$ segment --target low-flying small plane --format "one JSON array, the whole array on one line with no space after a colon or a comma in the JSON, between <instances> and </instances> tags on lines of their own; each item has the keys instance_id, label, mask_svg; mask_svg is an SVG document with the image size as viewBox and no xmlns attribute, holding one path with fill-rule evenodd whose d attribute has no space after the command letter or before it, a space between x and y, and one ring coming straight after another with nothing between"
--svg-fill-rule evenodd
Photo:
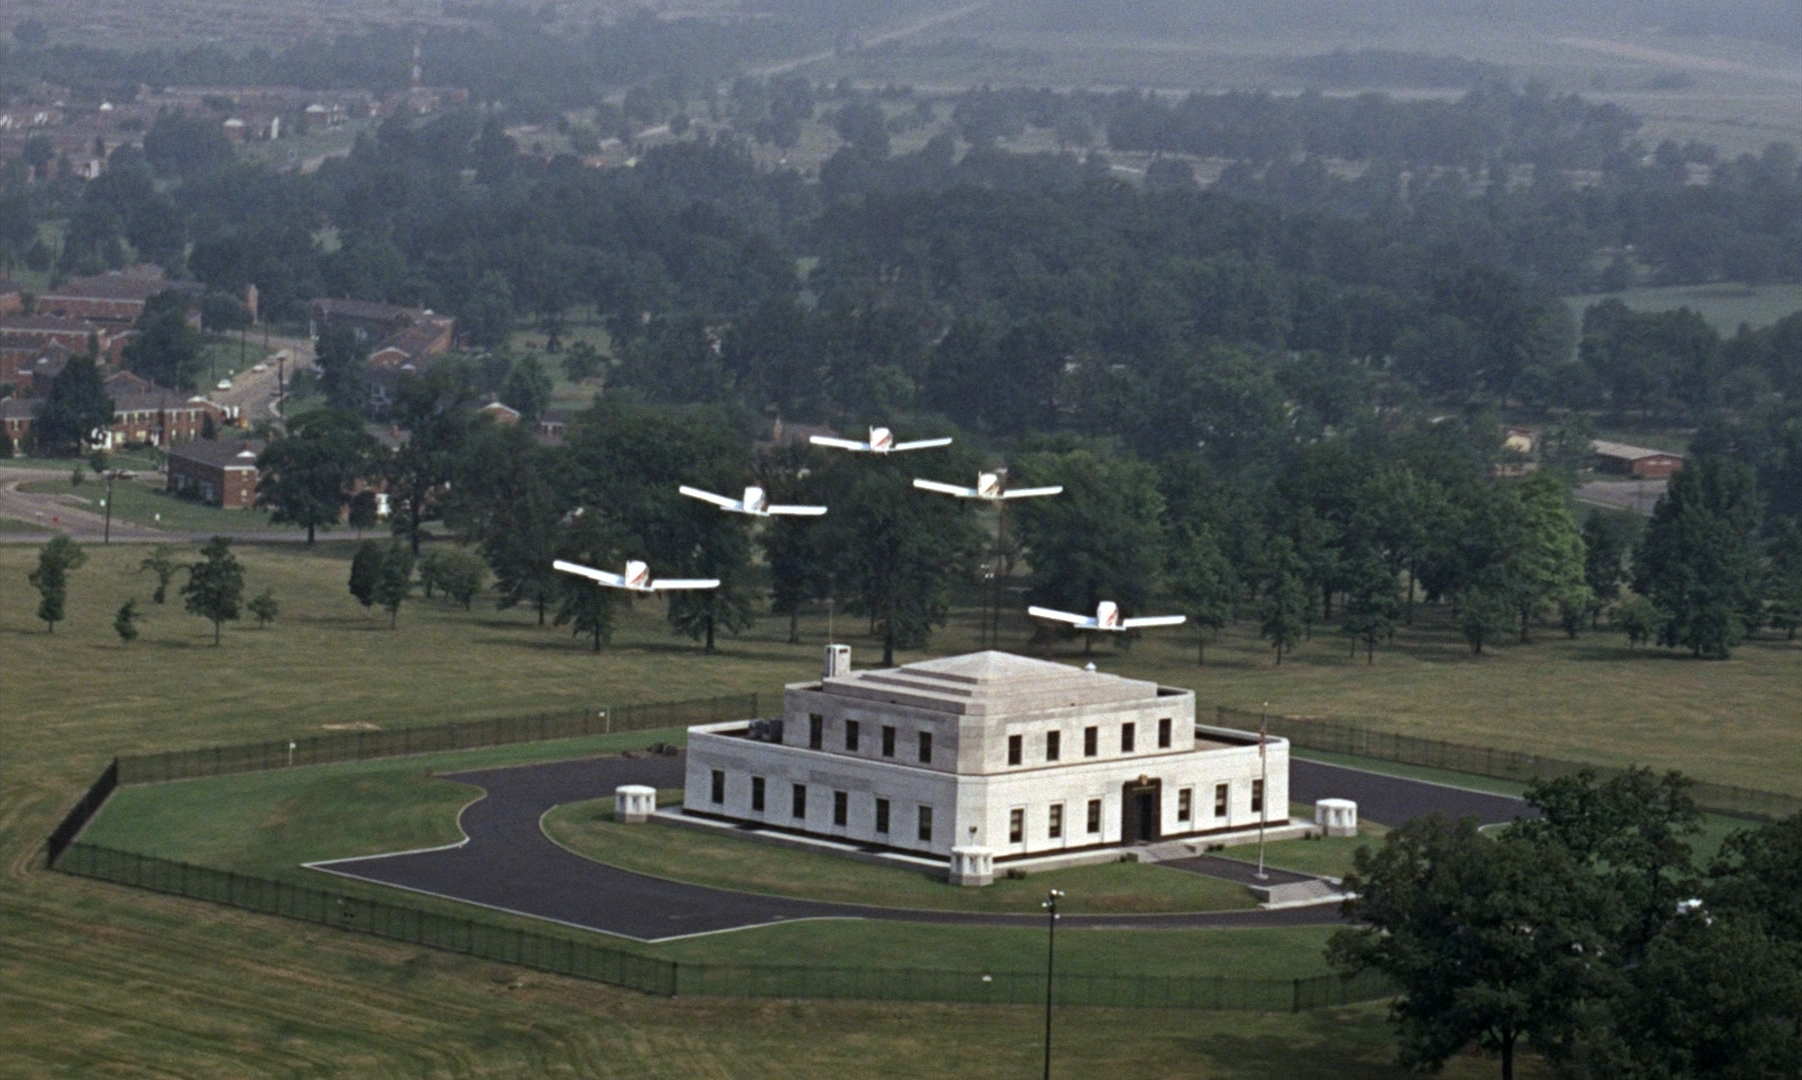
<instances>
[{"instance_id":1,"label":"low-flying small plane","mask_svg":"<svg viewBox=\"0 0 1802 1080\"><path fill-rule=\"evenodd\" d=\"M828 509L823 506L787 505L773 505L769 503L767 493L760 487L752 486L745 488L742 499L737 500L688 486L680 486L679 491L683 495L713 504L726 511L761 517L776 515L811 516L824 515Z\"/></svg>"},{"instance_id":2,"label":"low-flying small plane","mask_svg":"<svg viewBox=\"0 0 1802 1080\"><path fill-rule=\"evenodd\" d=\"M958 497L993 501L1060 494L1063 489L1061 485L1034 488L1008 489L1002 476L998 473L984 472L979 474L976 487L970 488L923 479L915 479L912 484L917 488Z\"/></svg>"},{"instance_id":3,"label":"low-flying small plane","mask_svg":"<svg viewBox=\"0 0 1802 1080\"><path fill-rule=\"evenodd\" d=\"M896 442L890 429L883 427L871 427L866 442L815 435L810 438L811 444L859 452L883 454L944 446L952 443L953 438L947 437L901 442Z\"/></svg>"},{"instance_id":4,"label":"low-flying small plane","mask_svg":"<svg viewBox=\"0 0 1802 1080\"><path fill-rule=\"evenodd\" d=\"M1101 601L1092 617L1035 606L1029 607L1028 612L1031 616L1067 623L1080 630L1101 631L1123 631L1147 627L1180 625L1186 621L1186 615L1159 616L1121 619L1117 603L1110 601Z\"/></svg>"},{"instance_id":5,"label":"low-flying small plane","mask_svg":"<svg viewBox=\"0 0 1802 1080\"><path fill-rule=\"evenodd\" d=\"M652 579L647 565L644 561L631 560L626 563L623 574L616 574L557 559L552 565L555 570L586 578L604 586L645 593L673 590L713 589L722 583L717 579Z\"/></svg>"}]
</instances>

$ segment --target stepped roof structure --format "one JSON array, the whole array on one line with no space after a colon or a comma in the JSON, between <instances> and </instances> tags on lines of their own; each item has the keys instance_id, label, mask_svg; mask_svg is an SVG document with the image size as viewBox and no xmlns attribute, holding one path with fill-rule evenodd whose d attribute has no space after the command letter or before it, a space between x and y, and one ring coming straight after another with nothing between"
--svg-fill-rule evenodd
<instances>
[{"instance_id":1,"label":"stepped roof structure","mask_svg":"<svg viewBox=\"0 0 1802 1080\"><path fill-rule=\"evenodd\" d=\"M1002 716L1080 706L1119 704L1158 696L1156 683L1078 669L1070 666L992 650L918 662L891 669L860 671L824 678L819 686L825 694L905 706L969 717Z\"/></svg>"}]
</instances>

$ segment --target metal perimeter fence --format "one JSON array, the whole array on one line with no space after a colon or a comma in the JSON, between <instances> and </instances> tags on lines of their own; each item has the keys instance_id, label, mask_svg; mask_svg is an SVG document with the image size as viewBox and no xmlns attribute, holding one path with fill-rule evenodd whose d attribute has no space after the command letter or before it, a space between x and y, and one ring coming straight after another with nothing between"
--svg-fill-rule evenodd
<instances>
[{"instance_id":1,"label":"metal perimeter fence","mask_svg":"<svg viewBox=\"0 0 1802 1080\"><path fill-rule=\"evenodd\" d=\"M1289 739L1294 746L1318 751L1364 757L1516 781L1573 775L1587 768L1603 779L1624 773L1626 769L1500 749L1444 741L1403 734L1339 720L1268 714L1269 733ZM1701 810L1760 821L1775 821L1802 811L1802 797L1694 780L1692 792ZM1218 707L1220 725L1255 731L1266 716L1255 712Z\"/></svg>"},{"instance_id":2,"label":"metal perimeter fence","mask_svg":"<svg viewBox=\"0 0 1802 1080\"><path fill-rule=\"evenodd\" d=\"M1029 1005L1045 1001L1045 973L680 963L562 936L506 926L482 919L442 914L409 903L380 900L188 864L78 842L68 846L56 868L66 873L369 934L384 938L666 996L689 995L770 998L905 1001ZM1053 999L1061 1005L1230 1011L1299 1011L1382 999L1394 993L1390 983L1372 974L1285 979L1208 976L1105 975L1059 974L1053 981Z\"/></svg>"},{"instance_id":3,"label":"metal perimeter fence","mask_svg":"<svg viewBox=\"0 0 1802 1080\"><path fill-rule=\"evenodd\" d=\"M127 785L307 765L334 763L647 730L757 716L758 694L750 693L680 701L652 703L381 730L345 730L263 742L121 757L117 760L119 785Z\"/></svg>"}]
</instances>

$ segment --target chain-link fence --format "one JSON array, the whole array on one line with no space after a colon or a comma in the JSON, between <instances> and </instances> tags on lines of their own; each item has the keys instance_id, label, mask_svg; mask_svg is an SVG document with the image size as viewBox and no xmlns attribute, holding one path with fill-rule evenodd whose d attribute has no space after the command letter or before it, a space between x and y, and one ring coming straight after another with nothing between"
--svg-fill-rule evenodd
<instances>
[{"instance_id":1,"label":"chain-link fence","mask_svg":"<svg viewBox=\"0 0 1802 1080\"><path fill-rule=\"evenodd\" d=\"M1495 748L1456 743L1404 734L1339 720L1268 714L1268 731L1303 749L1370 758L1522 782L1568 776L1588 768L1604 779L1623 773L1625 769ZM1802 811L1802 797L1695 780L1691 793L1704 811L1757 820L1774 821ZM1220 726L1256 731L1266 714L1220 707L1218 713Z\"/></svg>"},{"instance_id":2,"label":"chain-link fence","mask_svg":"<svg viewBox=\"0 0 1802 1080\"><path fill-rule=\"evenodd\" d=\"M752 693L673 702L652 703L381 730L334 731L272 741L121 757L118 761L118 783L127 785L297 766L344 762L673 727L757 716L758 694Z\"/></svg>"},{"instance_id":3,"label":"chain-link fence","mask_svg":"<svg viewBox=\"0 0 1802 1080\"><path fill-rule=\"evenodd\" d=\"M119 785L119 763L115 758L58 824L46 841L47 864L53 865Z\"/></svg>"},{"instance_id":4,"label":"chain-link fence","mask_svg":"<svg viewBox=\"0 0 1802 1080\"><path fill-rule=\"evenodd\" d=\"M69 846L55 866L62 872L309 922L661 995L1014 1004L1034 1004L1044 1001L1044 973L678 963L562 935L519 929L480 918L445 915L402 901L376 900L321 888L214 869L79 842ZM1055 1002L1063 1005L1232 1011L1295 1011L1381 999L1394 993L1387 981L1372 975L1280 979L1061 973L1053 981Z\"/></svg>"},{"instance_id":5,"label":"chain-link fence","mask_svg":"<svg viewBox=\"0 0 1802 1080\"><path fill-rule=\"evenodd\" d=\"M444 915L405 903L387 902L286 882L245 875L77 842L67 848L55 867L62 872L370 934L380 937L666 995L676 993L674 963L572 938L518 929L478 919Z\"/></svg>"}]
</instances>

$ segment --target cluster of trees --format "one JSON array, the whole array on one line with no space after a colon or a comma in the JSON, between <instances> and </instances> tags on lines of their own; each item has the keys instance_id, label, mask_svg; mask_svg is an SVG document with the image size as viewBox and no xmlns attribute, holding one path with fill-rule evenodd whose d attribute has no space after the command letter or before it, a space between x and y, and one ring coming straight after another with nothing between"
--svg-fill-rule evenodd
<instances>
[{"instance_id":1,"label":"cluster of trees","mask_svg":"<svg viewBox=\"0 0 1802 1080\"><path fill-rule=\"evenodd\" d=\"M409 436L399 450L386 450L351 412L325 410L293 418L291 434L264 450L261 500L278 518L317 530L335 525L377 481L387 484L396 534L414 556L428 523L437 522L481 550L503 605L523 604L604 644L618 597L557 576L548 567L559 556L606 567L643 557L661 574L721 578L719 591L676 598L669 614L678 631L707 642L747 625L767 589L771 611L795 619L803 606L832 598L846 611L866 614L889 650L923 644L959 589L1029 565L1031 601L1078 611L1110 599L1135 612L1174 602L1207 634L1238 618L1255 618L1280 659L1317 630L1339 630L1370 660L1423 603L1439 605L1474 652L1552 625L1572 636L1597 628L1606 614L1632 637L1715 658L1766 624L1794 633L1802 591L1795 511L1771 512L1758 468L1734 456L1731 432L1710 436L1643 530L1630 514L1595 511L1580 523L1569 508L1566 463L1583 459L1589 435L1580 417L1544 433L1546 468L1520 479L1496 479L1501 429L1490 419L1395 419L1297 443L1266 442L1267 460L1201 447L1152 459L1117 441L1064 433L1021 435L1009 456L1015 484L1062 484L1066 495L1013 507L997 533L965 505L913 491L912 477L972 475L987 458L965 444L931 454L870 461L787 446L749 450L750 414L721 406L646 404L615 393L574 418L562 445L541 447L524 427L497 427L475 412L470 368L450 362L402 384L396 415ZM825 520L775 521L754 535L741 520L676 495L679 484L733 492L755 479L774 499L831 506ZM462 565L427 584L467 603L454 584ZM1794 478L1777 471L1769 479L1794 502ZM943 421L919 420L920 431L957 432ZM1787 467L1802 475L1802 451Z\"/></svg>"},{"instance_id":2,"label":"cluster of trees","mask_svg":"<svg viewBox=\"0 0 1802 1080\"><path fill-rule=\"evenodd\" d=\"M1538 813L1491 838L1479 832L1473 819L1420 818L1388 834L1381 848L1358 851L1345 914L1361 926L1336 933L1327 956L1345 970L1376 970L1391 978L1402 991L1392 1008L1404 1066L1433 1071L1473 1044L1500 1057L1503 1080L1511 1080L1517 1053L1530 1050L1571 1075L1583 1077L1784 1077L1802 1071L1802 906L1802 815L1732 834L1708 865L1697 866L1692 846L1703 823L1685 777L1640 769L1604 781L1589 772L1532 785L1526 798Z\"/></svg>"},{"instance_id":3,"label":"cluster of trees","mask_svg":"<svg viewBox=\"0 0 1802 1080\"><path fill-rule=\"evenodd\" d=\"M139 571L153 574L157 583L151 598L158 605L164 603L176 573L185 570L188 580L179 588L186 612L207 619L214 625L214 646L220 645L224 622L238 620L247 609L263 628L279 616L280 605L271 587L246 600L243 567L231 550L232 539L217 535L202 547L193 563L178 563L174 546L160 543L143 560ZM37 565L28 576L29 583L38 591L40 599L36 614L50 633L67 615L69 574L86 563L87 555L80 545L65 535L57 535L41 548ZM144 617L135 596L126 600L117 611L113 626L121 641L128 644L139 636L138 624Z\"/></svg>"}]
</instances>

